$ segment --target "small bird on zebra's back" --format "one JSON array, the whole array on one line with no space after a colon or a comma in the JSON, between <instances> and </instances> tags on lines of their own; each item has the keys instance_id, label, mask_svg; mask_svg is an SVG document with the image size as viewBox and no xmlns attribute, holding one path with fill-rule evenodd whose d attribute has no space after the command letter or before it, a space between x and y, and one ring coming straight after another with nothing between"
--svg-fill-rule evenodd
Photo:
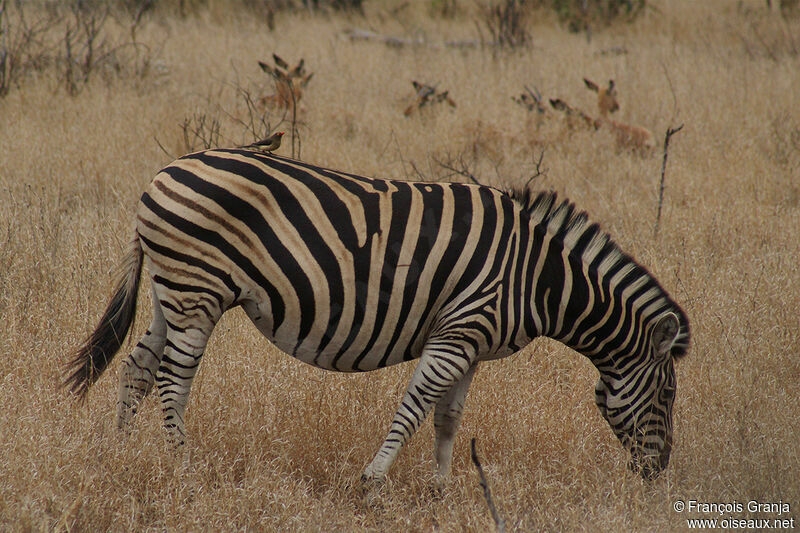
<instances>
[{"instance_id":1,"label":"small bird on zebra's back","mask_svg":"<svg viewBox=\"0 0 800 533\"><path fill-rule=\"evenodd\" d=\"M275 150L280 147L281 143L281 139L285 132L277 132L272 135L262 140L244 147L247 148L256 149L263 152L271 152Z\"/></svg>"}]
</instances>

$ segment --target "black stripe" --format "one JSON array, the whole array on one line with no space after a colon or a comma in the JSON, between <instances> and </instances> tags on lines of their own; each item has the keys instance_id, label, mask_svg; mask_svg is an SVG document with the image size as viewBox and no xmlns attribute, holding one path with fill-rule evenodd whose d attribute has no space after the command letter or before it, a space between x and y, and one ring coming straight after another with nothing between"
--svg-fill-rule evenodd
<instances>
[{"instance_id":1,"label":"black stripe","mask_svg":"<svg viewBox=\"0 0 800 533\"><path fill-rule=\"evenodd\" d=\"M321 353L332 339L341 318L344 300L344 290L339 260L317 229L318 222L311 219L307 209L284 183L250 163L217 157L204 153L191 156L212 168L234 173L254 183L267 188L275 199L285 219L296 228L310 253L318 264L327 281L330 305L328 323L316 351ZM299 298L301 307L301 323L297 349L308 334L313 324L316 307L314 290L309 278L263 217L261 211L245 201L210 183L198 180L211 190L207 193L200 189L195 189L199 194L203 194L216 202L231 215L241 220L257 235L267 250L290 281ZM335 209L327 214L340 239L352 250L357 250L357 238L345 205L332 190L318 179L307 179L302 182L318 197L324 210ZM187 176L197 177L187 172ZM345 227L350 231L343 231Z\"/></svg>"},{"instance_id":2,"label":"black stripe","mask_svg":"<svg viewBox=\"0 0 800 533\"><path fill-rule=\"evenodd\" d=\"M248 276L267 292L273 313L273 336L278 327L282 324L285 317L285 308L284 303L278 291L263 275L248 258L216 232L202 227L179 216L165 209L152 199L148 194L144 193L140 201L157 216L177 229L216 248L232 261ZM181 284L172 282L173 286L180 288ZM208 289L196 292L204 292L213 293ZM218 296L221 303L223 298Z\"/></svg>"},{"instance_id":3,"label":"black stripe","mask_svg":"<svg viewBox=\"0 0 800 533\"><path fill-rule=\"evenodd\" d=\"M542 334L546 336L552 336L554 327L557 320L558 310L565 280L566 273L561 257L563 246L563 241L552 238L549 242L537 285L534 297L535 307L542 321L543 329Z\"/></svg>"},{"instance_id":4,"label":"black stripe","mask_svg":"<svg viewBox=\"0 0 800 533\"><path fill-rule=\"evenodd\" d=\"M374 310L375 318L372 334L361 353L356 357L352 367L358 369L361 363L369 354L380 335L385 322L392 296L392 288L401 250L407 223L407 216L401 215L410 211L412 198L410 185L403 182L394 183L398 189L391 194L391 211L392 215L386 240L387 244L381 264L372 266L380 269L381 273L379 281L377 305ZM387 350L377 367L384 367L389 354Z\"/></svg>"},{"instance_id":5,"label":"black stripe","mask_svg":"<svg viewBox=\"0 0 800 533\"><path fill-rule=\"evenodd\" d=\"M516 261L517 261L516 268L512 280L512 287L514 302L513 312L514 314L513 320L514 326L507 337L507 341L512 350L517 351L523 347L516 345L516 340L519 336L520 330L526 328L526 321L530 302L524 298L531 281L525 278L525 260L530 254L530 229L529 224L524 223L521 213L518 217L519 244Z\"/></svg>"},{"instance_id":6,"label":"black stripe","mask_svg":"<svg viewBox=\"0 0 800 533\"><path fill-rule=\"evenodd\" d=\"M419 357L419 353L415 353L411 351L417 340L426 335L429 326L428 321L432 312L438 311L434 307L445 288L445 284L453 272L460 258L465 252L466 243L472 227L473 207L472 196L468 187L460 184L450 184L449 189L452 195L453 216L449 243L442 256L430 283L427 304L419 319L417 326L403 360L408 360Z\"/></svg>"},{"instance_id":7,"label":"black stripe","mask_svg":"<svg viewBox=\"0 0 800 533\"><path fill-rule=\"evenodd\" d=\"M174 261L186 264L201 270L213 276L222 282L233 294L234 300L238 298L241 290L234 282L229 273L208 263L197 257L183 253L157 243L139 234L140 238L145 245L155 252ZM222 302L220 297L219 302L221 307Z\"/></svg>"},{"instance_id":8,"label":"black stripe","mask_svg":"<svg viewBox=\"0 0 800 533\"><path fill-rule=\"evenodd\" d=\"M509 336L509 326L514 324L514 311L509 309L511 301L515 302L520 299L517 293L517 288L511 275L511 271L513 264L513 259L518 255L517 248L517 236L513 235L507 250L507 254L502 254L505 258L505 265L504 272L502 277L503 281L501 285L500 298L498 305L498 312L500 319L498 333L500 339L508 342L512 340Z\"/></svg>"},{"instance_id":9,"label":"black stripe","mask_svg":"<svg viewBox=\"0 0 800 533\"><path fill-rule=\"evenodd\" d=\"M191 292L205 294L209 295L219 302L220 308L222 307L222 295L208 288L204 287L176 282L170 279L165 278L159 275L153 275L153 281L173 291L180 292ZM170 308L165 300L160 301L162 306ZM174 312L182 314L182 310L174 306Z\"/></svg>"},{"instance_id":10,"label":"black stripe","mask_svg":"<svg viewBox=\"0 0 800 533\"><path fill-rule=\"evenodd\" d=\"M444 204L443 190L441 186L422 184L415 184L414 186L422 196L423 212L416 244L413 254L407 269L400 313L400 321L410 320L410 311L420 286L419 279L439 235L442 220ZM385 350L384 355L379 363L379 367L385 366L389 356L395 347L404 329L404 323L400 322L397 326ZM393 211L393 216L408 221L405 213ZM422 294L421 297L426 297L429 302L437 297L428 290L427 294ZM419 322L425 319L425 315L413 318Z\"/></svg>"},{"instance_id":11,"label":"black stripe","mask_svg":"<svg viewBox=\"0 0 800 533\"><path fill-rule=\"evenodd\" d=\"M459 280L454 288L448 301L462 296L467 287L473 283L473 281L478 280L487 260L490 256L495 230L499 221L497 212L494 203L494 195L491 189L481 187L478 192L481 203L477 208L481 214L481 230L474 249L465 252L470 253L471 257Z\"/></svg>"}]
</instances>

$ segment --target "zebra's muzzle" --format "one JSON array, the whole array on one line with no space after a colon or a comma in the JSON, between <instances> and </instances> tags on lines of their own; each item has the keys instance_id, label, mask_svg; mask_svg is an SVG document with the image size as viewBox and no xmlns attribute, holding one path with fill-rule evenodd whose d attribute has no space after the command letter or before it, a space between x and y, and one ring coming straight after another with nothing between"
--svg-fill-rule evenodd
<instances>
[{"instance_id":1,"label":"zebra's muzzle","mask_svg":"<svg viewBox=\"0 0 800 533\"><path fill-rule=\"evenodd\" d=\"M631 459L628 465L630 470L640 474L643 479L647 481L653 481L668 466L671 452L671 439L668 438L663 448L659 451L643 449L642 447L635 447L631 449Z\"/></svg>"}]
</instances>

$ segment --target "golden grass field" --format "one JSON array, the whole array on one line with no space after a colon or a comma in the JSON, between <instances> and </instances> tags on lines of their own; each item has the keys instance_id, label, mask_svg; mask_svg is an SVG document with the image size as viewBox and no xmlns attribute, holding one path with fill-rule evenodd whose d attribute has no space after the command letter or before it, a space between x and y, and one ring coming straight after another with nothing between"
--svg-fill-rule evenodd
<instances>
[{"instance_id":1,"label":"golden grass field","mask_svg":"<svg viewBox=\"0 0 800 533\"><path fill-rule=\"evenodd\" d=\"M365 15L278 12L271 32L262 18L212 2L183 18L165 9L145 18L136 35L154 54L152 73L141 76L96 75L76 96L69 96L52 71L30 77L0 102L0 530L483 531L494 526L468 454L474 437L497 504L511 531L685 531L687 517L780 518L774 513L691 514L674 512L672 502L789 502L792 511L781 518L800 517L800 18L785 20L759 0L655 0L636 22L595 28L591 35L567 33L549 12L534 12L528 26L534 45L520 50L459 49L431 46L449 39L477 39L477 10L465 1L451 19L431 14L421 1L402 8L400 0L368 3ZM256 64L274 51L293 63L303 57L314 75L301 101L299 132L305 161L363 174L402 179L453 179L435 161L462 154L480 180L499 187L524 186L542 149L545 174L530 182L535 190L554 189L583 208L659 279L692 320L692 347L677 366L678 390L674 413L675 441L670 467L654 482L646 483L626 468L628 457L593 404L596 371L586 359L553 341L537 340L514 357L481 365L472 387L455 451L453 481L440 496L432 493L432 423L428 421L399 456L378 505L364 505L357 489L361 473L381 443L413 368L412 364L359 375L340 375L305 366L274 349L238 310L225 315L214 334L194 384L188 411L188 463L165 442L157 400L146 400L131 436L124 439L113 427L119 365L117 359L80 406L60 387L64 363L97 322L111 292L116 265L132 233L132 216L141 190L162 166L187 150L181 126L186 118L202 114L220 119L220 144L237 145L254 140L233 118L246 110L236 86L264 95L273 88ZM594 95L584 88L582 77L616 81L621 107L616 118L651 128L660 147L644 156L617 149L607 132L567 131L561 116L549 112L539 121L512 100L528 84L594 114ZM412 78L448 89L458 107L438 106L404 118ZM428 46L392 48L376 42L352 42L342 34L351 27L428 41ZM685 128L671 138L660 232L654 236L664 132L682 123ZM136 340L149 322L149 291L141 290ZM111 20L107 30L125 36L126 25ZM276 112L269 117L275 127L290 131ZM291 155L289 134L278 153ZM603 53L624 46L624 55Z\"/></svg>"}]
</instances>

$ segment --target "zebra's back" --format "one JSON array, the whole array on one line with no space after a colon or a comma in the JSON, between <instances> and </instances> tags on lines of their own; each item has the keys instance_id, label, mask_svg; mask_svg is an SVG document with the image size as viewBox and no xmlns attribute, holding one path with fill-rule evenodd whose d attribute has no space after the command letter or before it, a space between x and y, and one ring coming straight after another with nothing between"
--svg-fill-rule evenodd
<instances>
[{"instance_id":1,"label":"zebra's back","mask_svg":"<svg viewBox=\"0 0 800 533\"><path fill-rule=\"evenodd\" d=\"M506 195L494 189L465 184L419 183L372 179L322 169L280 157L243 150L219 150L191 154L172 163L158 174L140 199L137 227L154 283L179 286L180 301L165 301L166 306L186 306L187 302L216 321L226 309L241 304L264 334L284 351L304 361L325 368L346 371L371 370L418 357L427 338L446 318L477 305L491 306L503 274L501 265L511 234L517 230L519 211ZM484 339L483 353L499 348L496 336Z\"/></svg>"}]
</instances>

